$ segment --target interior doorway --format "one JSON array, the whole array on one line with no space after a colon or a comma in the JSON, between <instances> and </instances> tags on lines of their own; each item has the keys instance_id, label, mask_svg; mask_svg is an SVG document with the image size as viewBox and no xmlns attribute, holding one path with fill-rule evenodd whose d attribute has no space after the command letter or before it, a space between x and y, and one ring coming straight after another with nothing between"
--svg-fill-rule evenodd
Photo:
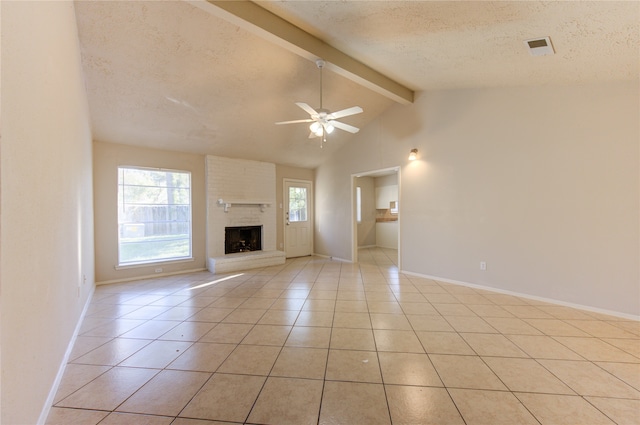
<instances>
[{"instance_id":1,"label":"interior doorway","mask_svg":"<svg viewBox=\"0 0 640 425\"><path fill-rule=\"evenodd\" d=\"M400 166L352 174L352 256L354 263L359 261L359 248L365 254L363 259L371 257L375 258L378 252L380 261L390 261L401 270L400 239L400 226L402 203L400 199Z\"/></svg>"}]
</instances>

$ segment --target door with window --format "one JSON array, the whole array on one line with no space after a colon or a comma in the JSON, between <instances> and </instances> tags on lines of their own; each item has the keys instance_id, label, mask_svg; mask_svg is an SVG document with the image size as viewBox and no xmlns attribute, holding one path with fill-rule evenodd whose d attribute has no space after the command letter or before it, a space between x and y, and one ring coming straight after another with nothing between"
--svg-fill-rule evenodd
<instances>
[{"instance_id":1,"label":"door with window","mask_svg":"<svg viewBox=\"0 0 640 425\"><path fill-rule=\"evenodd\" d=\"M312 184L310 181L294 180L284 179L284 225L285 252L287 258L307 256L312 254L313 240L312 226L313 202Z\"/></svg>"}]
</instances>

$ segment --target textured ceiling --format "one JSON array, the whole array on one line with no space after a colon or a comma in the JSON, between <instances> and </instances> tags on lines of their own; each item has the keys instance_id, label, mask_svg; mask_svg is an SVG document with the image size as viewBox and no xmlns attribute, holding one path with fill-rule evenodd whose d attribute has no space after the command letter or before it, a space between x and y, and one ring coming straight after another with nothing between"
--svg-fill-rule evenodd
<instances>
[{"instance_id":1,"label":"textured ceiling","mask_svg":"<svg viewBox=\"0 0 640 425\"><path fill-rule=\"evenodd\" d=\"M339 130L330 135L324 149L320 149L318 139L308 139L308 128L303 124L275 126L273 122L306 118L306 113L293 104L298 101L319 107L319 71L313 62L186 1L76 1L76 12L94 136L96 140L188 152L252 159L313 168L353 136ZM279 1L257 3L376 70L416 91L456 88L559 84L638 79L640 2L523 2ZM327 68L324 74L323 106L334 111L359 104L366 112L341 120L361 128L394 103L389 99ZM522 42L527 39L550 36L557 55L532 58Z\"/></svg>"},{"instance_id":2,"label":"textured ceiling","mask_svg":"<svg viewBox=\"0 0 640 425\"><path fill-rule=\"evenodd\" d=\"M373 68L415 90L555 84L609 80L626 80L638 77L640 2L504 1L353 1L279 1L259 4ZM525 47L523 40L550 36L557 55L545 57L532 57Z\"/></svg>"}]
</instances>

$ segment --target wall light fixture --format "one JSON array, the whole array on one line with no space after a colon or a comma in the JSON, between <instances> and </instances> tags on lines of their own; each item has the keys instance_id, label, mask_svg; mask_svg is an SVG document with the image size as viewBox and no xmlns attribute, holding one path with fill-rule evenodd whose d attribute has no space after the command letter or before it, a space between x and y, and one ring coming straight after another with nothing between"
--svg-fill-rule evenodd
<instances>
[{"instance_id":1,"label":"wall light fixture","mask_svg":"<svg viewBox=\"0 0 640 425\"><path fill-rule=\"evenodd\" d=\"M412 161L417 159L418 149L413 148L410 152L408 159Z\"/></svg>"}]
</instances>

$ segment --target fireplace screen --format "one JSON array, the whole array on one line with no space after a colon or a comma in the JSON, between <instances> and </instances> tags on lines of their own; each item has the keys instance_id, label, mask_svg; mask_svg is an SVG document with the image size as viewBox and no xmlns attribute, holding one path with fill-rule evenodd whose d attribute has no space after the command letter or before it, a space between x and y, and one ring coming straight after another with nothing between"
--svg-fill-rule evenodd
<instances>
[{"instance_id":1,"label":"fireplace screen","mask_svg":"<svg viewBox=\"0 0 640 425\"><path fill-rule=\"evenodd\" d=\"M225 254L229 254L233 253L242 252L258 251L262 249L261 236L262 230L262 226L241 226L239 227L225 227Z\"/></svg>"}]
</instances>

